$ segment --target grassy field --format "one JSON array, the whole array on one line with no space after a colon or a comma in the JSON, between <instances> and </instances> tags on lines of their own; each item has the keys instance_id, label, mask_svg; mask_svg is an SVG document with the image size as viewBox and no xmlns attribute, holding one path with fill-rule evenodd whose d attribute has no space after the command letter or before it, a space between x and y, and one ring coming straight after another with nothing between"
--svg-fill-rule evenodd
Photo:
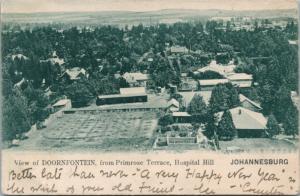
<instances>
[{"instance_id":1,"label":"grassy field","mask_svg":"<svg viewBox=\"0 0 300 196\"><path fill-rule=\"evenodd\" d=\"M157 117L155 112L103 112L96 114L87 113L79 112L81 113L66 114L61 117L44 129L35 131L28 139L21 141L19 149L46 150L62 150L91 149L108 151L113 150L140 150L151 149L153 141L153 134L157 125Z\"/></svg>"}]
</instances>

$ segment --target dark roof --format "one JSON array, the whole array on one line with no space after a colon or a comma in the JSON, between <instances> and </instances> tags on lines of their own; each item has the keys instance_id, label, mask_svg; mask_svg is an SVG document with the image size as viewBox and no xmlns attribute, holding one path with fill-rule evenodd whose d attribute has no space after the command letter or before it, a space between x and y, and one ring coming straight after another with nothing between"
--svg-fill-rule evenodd
<instances>
[{"instance_id":1,"label":"dark roof","mask_svg":"<svg viewBox=\"0 0 300 196\"><path fill-rule=\"evenodd\" d=\"M145 93L139 93L137 94L118 94L104 95L98 96L98 99L113 98L129 97L145 96L147 96L147 94Z\"/></svg>"}]
</instances>

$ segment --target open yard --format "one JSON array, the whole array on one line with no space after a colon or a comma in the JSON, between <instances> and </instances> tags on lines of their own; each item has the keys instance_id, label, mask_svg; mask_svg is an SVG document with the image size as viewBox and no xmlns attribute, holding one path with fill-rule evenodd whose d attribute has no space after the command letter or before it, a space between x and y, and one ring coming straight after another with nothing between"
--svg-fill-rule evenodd
<instances>
[{"instance_id":1,"label":"open yard","mask_svg":"<svg viewBox=\"0 0 300 196\"><path fill-rule=\"evenodd\" d=\"M297 140L295 141L291 141L282 139L282 140L277 139L261 138L237 138L230 141L220 141L219 143L221 150L222 151L226 152L228 150L233 148L242 150L246 152L259 152L263 151L274 152L285 152L292 151L297 149Z\"/></svg>"},{"instance_id":2,"label":"open yard","mask_svg":"<svg viewBox=\"0 0 300 196\"><path fill-rule=\"evenodd\" d=\"M153 133L157 125L157 118L155 112L144 112L140 111L134 112L107 112L103 111L95 113L81 111L71 114L65 114L52 123L48 125L48 127L44 129L35 131L28 139L21 141L19 149L50 150L86 149L105 150L137 150L152 149Z\"/></svg>"}]
</instances>

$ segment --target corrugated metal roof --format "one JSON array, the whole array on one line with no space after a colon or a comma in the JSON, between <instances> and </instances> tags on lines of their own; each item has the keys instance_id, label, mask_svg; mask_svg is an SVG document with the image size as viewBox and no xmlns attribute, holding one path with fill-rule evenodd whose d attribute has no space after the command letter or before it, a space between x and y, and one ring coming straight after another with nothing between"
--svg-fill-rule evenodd
<instances>
[{"instance_id":1,"label":"corrugated metal roof","mask_svg":"<svg viewBox=\"0 0 300 196\"><path fill-rule=\"evenodd\" d=\"M266 129L267 119L260 113L252 111L242 107L238 107L228 110L231 112L232 118L234 124L236 129L244 129L253 130L262 129ZM223 114L223 112L220 112L216 115L218 115L218 120L220 121Z\"/></svg>"},{"instance_id":2,"label":"corrugated metal roof","mask_svg":"<svg viewBox=\"0 0 300 196\"><path fill-rule=\"evenodd\" d=\"M227 79L211 79L207 80L199 80L200 87L201 86L205 86L216 85L220 83L227 83L230 81Z\"/></svg>"}]
</instances>

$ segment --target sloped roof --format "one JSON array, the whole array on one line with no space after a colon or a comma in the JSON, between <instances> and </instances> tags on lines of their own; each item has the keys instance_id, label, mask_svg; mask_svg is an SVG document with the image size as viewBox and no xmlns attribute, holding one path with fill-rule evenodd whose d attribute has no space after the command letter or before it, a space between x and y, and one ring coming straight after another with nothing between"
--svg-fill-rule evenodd
<instances>
[{"instance_id":1,"label":"sloped roof","mask_svg":"<svg viewBox=\"0 0 300 196\"><path fill-rule=\"evenodd\" d=\"M221 65L217 64L215 60L213 60L208 66L198 69L198 72L213 71L218 73L222 75L227 75L225 74L233 73L236 66L236 65L229 63L231 64L225 65Z\"/></svg>"},{"instance_id":2,"label":"sloped roof","mask_svg":"<svg viewBox=\"0 0 300 196\"><path fill-rule=\"evenodd\" d=\"M205 86L216 85L220 83L226 83L230 81L227 79L210 79L208 80L199 80L200 87L201 86Z\"/></svg>"},{"instance_id":3,"label":"sloped roof","mask_svg":"<svg viewBox=\"0 0 300 196\"><path fill-rule=\"evenodd\" d=\"M260 106L261 105L251 100L242 94L239 94L239 98L240 102L248 101L250 103L254 106L258 108L258 109L262 109L262 107Z\"/></svg>"},{"instance_id":4,"label":"sloped roof","mask_svg":"<svg viewBox=\"0 0 300 196\"><path fill-rule=\"evenodd\" d=\"M67 104L69 101L70 103L70 99L64 99L57 101L53 106L53 107L58 106L63 106Z\"/></svg>"},{"instance_id":5,"label":"sloped roof","mask_svg":"<svg viewBox=\"0 0 300 196\"><path fill-rule=\"evenodd\" d=\"M230 80L251 80L253 79L252 75L244 73L234 73L229 75L226 77Z\"/></svg>"},{"instance_id":6,"label":"sloped roof","mask_svg":"<svg viewBox=\"0 0 300 196\"><path fill-rule=\"evenodd\" d=\"M172 98L169 102L168 100L167 106L169 107L173 105L174 106L178 108L179 108L179 103L176 99Z\"/></svg>"},{"instance_id":7,"label":"sloped roof","mask_svg":"<svg viewBox=\"0 0 300 196\"><path fill-rule=\"evenodd\" d=\"M231 112L232 118L234 124L236 129L250 129L254 130L261 129L266 129L267 119L260 113L252 111L242 107L238 107L228 110ZM218 118L219 122L220 121L223 114L223 112L219 112L218 114L217 112Z\"/></svg>"},{"instance_id":8,"label":"sloped roof","mask_svg":"<svg viewBox=\"0 0 300 196\"><path fill-rule=\"evenodd\" d=\"M68 69L64 72L69 75L71 80L73 80L77 79L78 76L82 73L84 76L86 73L85 69L77 67L73 67L75 68Z\"/></svg>"},{"instance_id":9,"label":"sloped roof","mask_svg":"<svg viewBox=\"0 0 300 196\"><path fill-rule=\"evenodd\" d=\"M131 73L126 72L123 76L124 79L129 83L135 82L138 81L148 80L148 76L149 75L145 74L139 72Z\"/></svg>"},{"instance_id":10,"label":"sloped roof","mask_svg":"<svg viewBox=\"0 0 300 196\"><path fill-rule=\"evenodd\" d=\"M12 60L15 60L15 58L21 59L22 57L25 61L26 60L29 58L22 54L16 54L11 56Z\"/></svg>"},{"instance_id":11,"label":"sloped roof","mask_svg":"<svg viewBox=\"0 0 300 196\"><path fill-rule=\"evenodd\" d=\"M189 50L185 47L181 46L172 46L170 49L171 52L174 53L187 53L188 51Z\"/></svg>"},{"instance_id":12,"label":"sloped roof","mask_svg":"<svg viewBox=\"0 0 300 196\"><path fill-rule=\"evenodd\" d=\"M145 87L134 87L130 88L120 88L120 93L121 95L130 94L145 94L146 92Z\"/></svg>"},{"instance_id":13,"label":"sloped roof","mask_svg":"<svg viewBox=\"0 0 300 196\"><path fill-rule=\"evenodd\" d=\"M186 112L174 112L173 111L172 116L177 117L190 117L191 115Z\"/></svg>"}]
</instances>

